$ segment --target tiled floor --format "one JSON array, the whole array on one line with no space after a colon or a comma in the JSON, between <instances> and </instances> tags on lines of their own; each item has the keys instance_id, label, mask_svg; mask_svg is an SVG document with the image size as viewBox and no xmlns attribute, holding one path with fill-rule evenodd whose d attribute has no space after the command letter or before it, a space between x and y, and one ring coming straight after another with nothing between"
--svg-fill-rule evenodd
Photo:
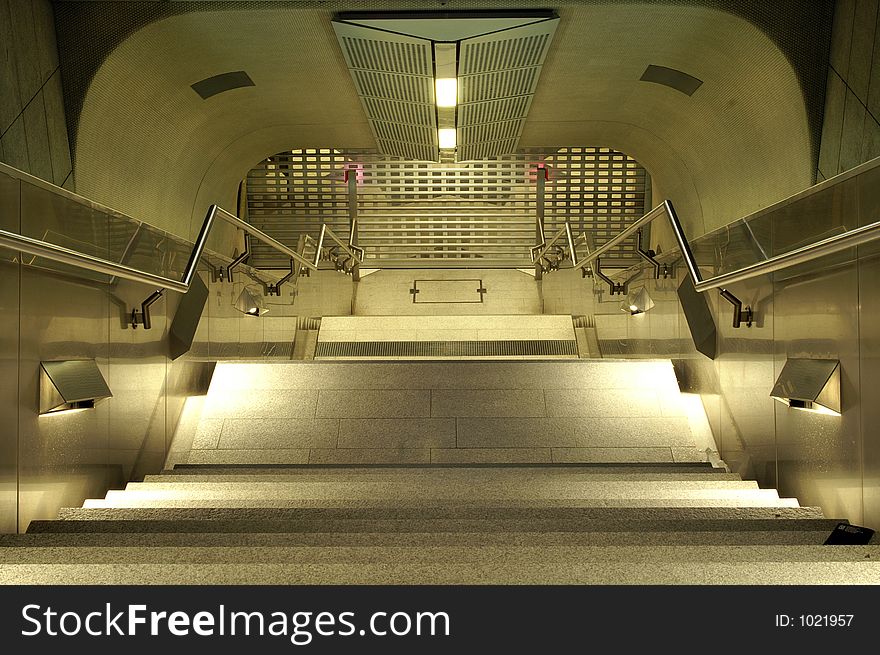
<instances>
[{"instance_id":1,"label":"tiled floor","mask_svg":"<svg viewBox=\"0 0 880 655\"><path fill-rule=\"evenodd\" d=\"M186 408L199 413L180 424L197 426L190 451L176 452L174 462L275 464L458 463L677 462L705 461L715 446L702 429L706 416L692 416L702 410L679 394L670 362L660 361L579 360L554 362L411 362L354 364L341 362L219 363L207 399Z\"/></svg>"}]
</instances>

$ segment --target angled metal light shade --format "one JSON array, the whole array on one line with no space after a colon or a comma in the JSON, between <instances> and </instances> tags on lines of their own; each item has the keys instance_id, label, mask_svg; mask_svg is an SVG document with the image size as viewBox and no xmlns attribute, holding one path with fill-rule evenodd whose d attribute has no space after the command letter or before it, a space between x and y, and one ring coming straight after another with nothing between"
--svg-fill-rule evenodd
<instances>
[{"instance_id":1,"label":"angled metal light shade","mask_svg":"<svg viewBox=\"0 0 880 655\"><path fill-rule=\"evenodd\" d=\"M234 306L238 311L250 316L261 316L269 312L265 307L261 298L253 294L246 288L244 288L238 298Z\"/></svg>"},{"instance_id":2,"label":"angled metal light shade","mask_svg":"<svg viewBox=\"0 0 880 655\"><path fill-rule=\"evenodd\" d=\"M621 303L620 307L621 311L627 312L633 315L640 314L648 311L656 305L648 293L646 288L643 287L637 291L630 293Z\"/></svg>"},{"instance_id":3,"label":"angled metal light shade","mask_svg":"<svg viewBox=\"0 0 880 655\"><path fill-rule=\"evenodd\" d=\"M794 358L787 360L770 394L776 400L792 408L839 416L841 411L840 390L840 365L838 360Z\"/></svg>"},{"instance_id":4,"label":"angled metal light shade","mask_svg":"<svg viewBox=\"0 0 880 655\"><path fill-rule=\"evenodd\" d=\"M68 360L66 361L48 361L40 363L40 415L44 415L92 408L101 400L113 396L94 360Z\"/></svg>"}]
</instances>

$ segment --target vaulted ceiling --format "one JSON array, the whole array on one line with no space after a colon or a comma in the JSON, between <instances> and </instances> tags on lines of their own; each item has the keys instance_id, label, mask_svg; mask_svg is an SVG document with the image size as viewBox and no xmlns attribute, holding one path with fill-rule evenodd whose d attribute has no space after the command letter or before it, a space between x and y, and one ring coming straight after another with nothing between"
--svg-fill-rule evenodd
<instances>
[{"instance_id":1,"label":"vaulted ceiling","mask_svg":"<svg viewBox=\"0 0 880 655\"><path fill-rule=\"evenodd\" d=\"M340 3L283 3L110 3L119 14L113 25L101 24L90 3L56 3L56 12L78 192L185 236L192 236L210 203L234 207L237 183L257 161L285 149L308 147L373 148L377 147L330 22ZM798 61L800 50L740 15L719 9L719 3L676 3L590 2L558 5L559 24L520 141L520 147L590 145L611 146L638 158L654 177L655 197L670 197L692 233L702 233L808 186L813 180L822 94L816 91L816 61ZM815 17L800 3L800 23L790 22L796 40L819 43L815 57L827 62L827 3L811 3ZM650 64L681 70L703 82L692 95L639 78ZM227 71L245 71L255 83L203 99L190 85ZM445 9L474 8L477 3L449 3ZM745 3L739 5L777 4L779 11L791 11L790 3ZM82 40L91 28L92 43ZM516 7L538 3L512 2Z\"/></svg>"}]
</instances>

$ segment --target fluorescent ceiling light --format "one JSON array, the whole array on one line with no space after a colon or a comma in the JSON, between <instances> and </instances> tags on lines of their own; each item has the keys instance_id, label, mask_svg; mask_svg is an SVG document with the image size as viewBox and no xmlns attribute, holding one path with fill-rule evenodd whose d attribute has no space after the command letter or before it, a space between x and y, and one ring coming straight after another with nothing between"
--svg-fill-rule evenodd
<instances>
[{"instance_id":1,"label":"fluorescent ceiling light","mask_svg":"<svg viewBox=\"0 0 880 655\"><path fill-rule=\"evenodd\" d=\"M452 149L456 147L456 130L453 128L438 129L439 145L440 149Z\"/></svg>"},{"instance_id":2,"label":"fluorescent ceiling light","mask_svg":"<svg viewBox=\"0 0 880 655\"><path fill-rule=\"evenodd\" d=\"M437 107L455 107L457 102L457 78L438 78L435 83L436 91L436 101Z\"/></svg>"}]
</instances>

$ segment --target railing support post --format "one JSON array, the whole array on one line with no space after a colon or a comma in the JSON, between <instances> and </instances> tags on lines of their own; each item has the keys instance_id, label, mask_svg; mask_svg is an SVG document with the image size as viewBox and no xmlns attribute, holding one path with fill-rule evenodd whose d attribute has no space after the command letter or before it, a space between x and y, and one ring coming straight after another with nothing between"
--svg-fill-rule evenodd
<instances>
[{"instance_id":1,"label":"railing support post","mask_svg":"<svg viewBox=\"0 0 880 655\"><path fill-rule=\"evenodd\" d=\"M746 306L744 311L742 303L734 294L724 288L719 288L722 297L733 305L734 309L732 327L737 328L741 327L741 323L745 321L747 327L752 327L753 313L750 306Z\"/></svg>"}]
</instances>

